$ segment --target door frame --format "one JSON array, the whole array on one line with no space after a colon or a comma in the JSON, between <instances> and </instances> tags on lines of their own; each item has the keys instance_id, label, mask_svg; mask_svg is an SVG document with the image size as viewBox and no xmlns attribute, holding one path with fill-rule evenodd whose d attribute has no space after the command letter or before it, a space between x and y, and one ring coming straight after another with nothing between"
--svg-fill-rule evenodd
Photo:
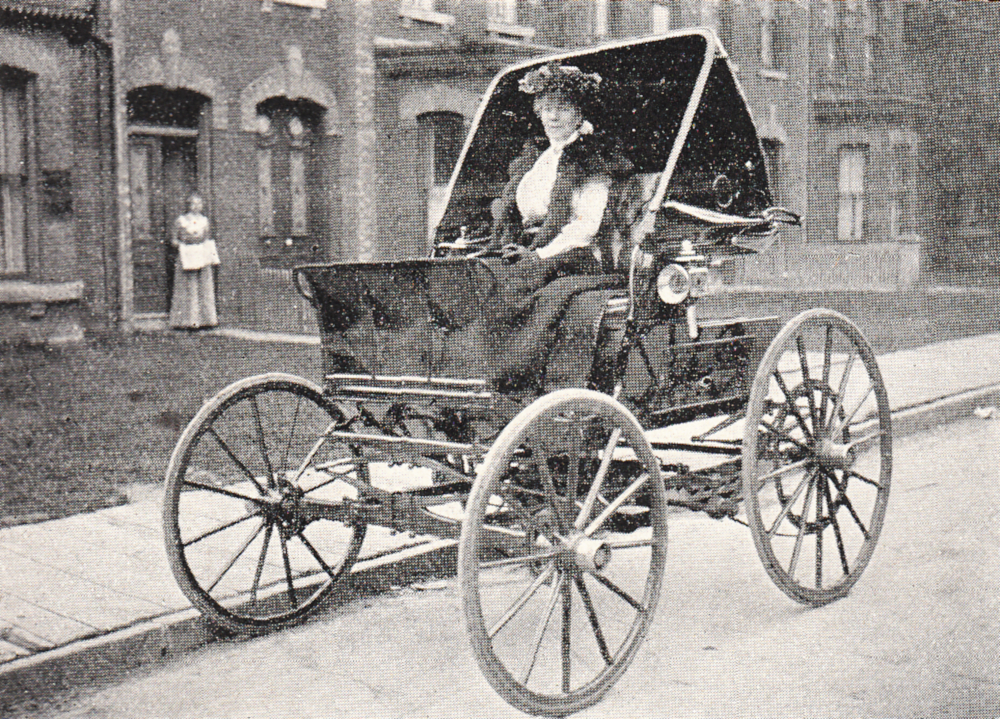
<instances>
[{"instance_id":1,"label":"door frame","mask_svg":"<svg viewBox=\"0 0 1000 719\"><path fill-rule=\"evenodd\" d=\"M205 145L203 132L198 128L187 128L133 123L128 125L126 130L127 138L126 148L129 160L129 182L128 189L130 197L132 192L131 155L134 140L146 144L143 140L170 138L194 139L196 145L195 174L196 190L201 194L205 173L204 168L207 158L203 158ZM135 303L136 298L134 264L134 247L135 237L131 211L128 226L129 234L129 259L132 269L133 284L130 288L131 297L129 303L132 309L130 320L164 320L169 312L136 312ZM164 181L161 156L157 160L157 184ZM168 276L166 283L168 290L167 305L169 309L169 288L172 280ZM167 189L159 186L154 190L162 195ZM154 192L153 183L150 182L150 195ZM162 141L157 143L162 154ZM164 201L162 210L166 213L166 205ZM164 223L169 220L164 216Z\"/></svg>"}]
</instances>

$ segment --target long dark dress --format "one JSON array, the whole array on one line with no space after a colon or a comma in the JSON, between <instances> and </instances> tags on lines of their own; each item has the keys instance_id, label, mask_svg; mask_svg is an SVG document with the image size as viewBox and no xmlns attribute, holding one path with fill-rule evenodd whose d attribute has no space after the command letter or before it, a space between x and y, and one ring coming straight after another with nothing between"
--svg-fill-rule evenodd
<instances>
[{"instance_id":1,"label":"long dark dress","mask_svg":"<svg viewBox=\"0 0 1000 719\"><path fill-rule=\"evenodd\" d=\"M624 279L613 267L613 254L608 243L614 225L613 212L606 208L601 228L588 247L571 249L545 259L532 251L513 264L499 269L503 310L497 320L500 351L496 359L493 382L501 392L538 391L544 382L544 372L563 319L574 298L589 290L622 286ZM571 200L573 191L595 176L607 176L616 182L628 176L632 165L599 137L585 136L565 148L559 162L558 175L552 190L549 211L541 226L533 233L525 232L516 200L517 186L544 151L545 140L529 142L510 168L510 178L499 201L492 245L494 249L510 243L520 244L534 250L549 243L571 219ZM598 249L602 260L598 261L594 248Z\"/></svg>"}]
</instances>

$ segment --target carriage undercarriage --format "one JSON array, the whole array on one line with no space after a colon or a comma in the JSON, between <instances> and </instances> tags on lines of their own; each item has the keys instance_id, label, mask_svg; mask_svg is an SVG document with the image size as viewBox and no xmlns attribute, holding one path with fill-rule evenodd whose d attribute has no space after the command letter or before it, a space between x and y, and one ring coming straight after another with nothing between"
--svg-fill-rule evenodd
<instances>
[{"instance_id":1,"label":"carriage undercarriage","mask_svg":"<svg viewBox=\"0 0 1000 719\"><path fill-rule=\"evenodd\" d=\"M324 389L288 374L251 377L226 389L202 410L182 439L168 474L168 550L185 592L213 621L235 630L257 629L294 621L316 608L358 561L368 527L459 540L459 575L473 647L482 665L490 668L504 697L531 712L565 714L595 701L626 667L651 620L665 570L667 518L671 505L748 523L765 568L780 589L797 601L819 606L845 595L865 568L881 529L889 487L891 452L888 405L873 356L852 325L838 315L820 309L795 318L776 337L757 370L745 409L662 428L644 429L626 407L608 395L586 389L564 389L546 395L523 408L491 442L459 442L428 430L460 410L485 417L492 412L490 392L479 382L331 375ZM401 488L378 481L389 476L416 476L417 487Z\"/></svg>"}]
</instances>

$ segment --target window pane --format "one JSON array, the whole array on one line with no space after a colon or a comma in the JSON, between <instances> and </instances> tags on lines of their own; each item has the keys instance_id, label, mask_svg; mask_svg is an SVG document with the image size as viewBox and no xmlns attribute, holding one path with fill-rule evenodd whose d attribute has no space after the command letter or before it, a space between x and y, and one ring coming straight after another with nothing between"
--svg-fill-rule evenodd
<instances>
[{"instance_id":1,"label":"window pane","mask_svg":"<svg viewBox=\"0 0 1000 719\"><path fill-rule=\"evenodd\" d=\"M274 226L272 190L271 148L259 148L257 152L258 168L258 199L259 227L261 236L269 236L274 235Z\"/></svg>"},{"instance_id":2,"label":"window pane","mask_svg":"<svg viewBox=\"0 0 1000 719\"><path fill-rule=\"evenodd\" d=\"M438 127L439 132L435 133L435 148L434 167L435 185L447 184L450 180L451 175L460 155L463 136L463 127L462 120L458 115L446 116Z\"/></svg>"},{"instance_id":3,"label":"window pane","mask_svg":"<svg viewBox=\"0 0 1000 719\"><path fill-rule=\"evenodd\" d=\"M463 117L457 113L443 112L424 113L418 117L419 135L424 148L422 154L427 165L424 175L427 179L426 194L428 233L432 235L446 208L445 203L447 187L461 151L465 130Z\"/></svg>"},{"instance_id":4,"label":"window pane","mask_svg":"<svg viewBox=\"0 0 1000 719\"><path fill-rule=\"evenodd\" d=\"M662 34L668 32L671 28L671 16L670 9L666 4L654 3L652 7L652 28L653 34Z\"/></svg>"},{"instance_id":5,"label":"window pane","mask_svg":"<svg viewBox=\"0 0 1000 719\"><path fill-rule=\"evenodd\" d=\"M5 148L4 154L6 161L2 171L7 174L21 175L25 173L25 160L24 149L25 141L22 117L24 101L23 93L20 88L4 88L3 117Z\"/></svg>"},{"instance_id":6,"label":"window pane","mask_svg":"<svg viewBox=\"0 0 1000 719\"><path fill-rule=\"evenodd\" d=\"M838 182L839 203L838 218L838 236L840 240L857 241L863 239L864 211L864 182L866 159L866 150L862 147L845 147L840 149L840 164Z\"/></svg>"},{"instance_id":7,"label":"window pane","mask_svg":"<svg viewBox=\"0 0 1000 719\"><path fill-rule=\"evenodd\" d=\"M598 38L605 37L608 32L608 0L594 0L593 36Z\"/></svg>"},{"instance_id":8,"label":"window pane","mask_svg":"<svg viewBox=\"0 0 1000 719\"><path fill-rule=\"evenodd\" d=\"M306 177L305 158L301 149L294 149L290 152L289 163L291 206L291 234L296 235L308 235Z\"/></svg>"},{"instance_id":9,"label":"window pane","mask_svg":"<svg viewBox=\"0 0 1000 719\"><path fill-rule=\"evenodd\" d=\"M26 268L26 195L25 191L27 183L26 82L15 78L4 78L0 90L0 273L24 272Z\"/></svg>"},{"instance_id":10,"label":"window pane","mask_svg":"<svg viewBox=\"0 0 1000 719\"><path fill-rule=\"evenodd\" d=\"M700 24L705 27L708 27L714 30L718 27L718 12L719 10L717 0L701 0L700 15Z\"/></svg>"},{"instance_id":11,"label":"window pane","mask_svg":"<svg viewBox=\"0 0 1000 719\"><path fill-rule=\"evenodd\" d=\"M322 126L323 108L307 100L290 100L280 96L263 101L258 107L257 171L258 175L258 223L260 236L323 236L324 228L326 206L323 175L321 170L322 154Z\"/></svg>"},{"instance_id":12,"label":"window pane","mask_svg":"<svg viewBox=\"0 0 1000 719\"><path fill-rule=\"evenodd\" d=\"M460 114L444 112L422 114L418 119L418 123L425 132L424 135L431 146L429 155L431 166L427 169L433 185L446 185L450 180L451 174L458 160L464 137L464 120Z\"/></svg>"},{"instance_id":13,"label":"window pane","mask_svg":"<svg viewBox=\"0 0 1000 719\"><path fill-rule=\"evenodd\" d=\"M789 69L792 49L791 17L790 13L792 5L784 2L778 5L773 21L772 43L772 55L776 68Z\"/></svg>"},{"instance_id":14,"label":"window pane","mask_svg":"<svg viewBox=\"0 0 1000 719\"><path fill-rule=\"evenodd\" d=\"M781 171L780 173L782 143L776 139L766 138L761 141L769 185L772 196L775 200L780 202Z\"/></svg>"},{"instance_id":15,"label":"window pane","mask_svg":"<svg viewBox=\"0 0 1000 719\"><path fill-rule=\"evenodd\" d=\"M912 233L914 229L915 200L914 177L914 154L910 145L904 144L895 144L892 149L892 163L890 177L892 192L890 212L891 235L895 236Z\"/></svg>"},{"instance_id":16,"label":"window pane","mask_svg":"<svg viewBox=\"0 0 1000 719\"><path fill-rule=\"evenodd\" d=\"M860 148L845 148L841 150L839 188L841 193L863 193L864 185L865 151Z\"/></svg>"},{"instance_id":17,"label":"window pane","mask_svg":"<svg viewBox=\"0 0 1000 719\"><path fill-rule=\"evenodd\" d=\"M433 240L436 229L446 210L446 186L436 186L429 189L427 195L427 221L428 239Z\"/></svg>"},{"instance_id":18,"label":"window pane","mask_svg":"<svg viewBox=\"0 0 1000 719\"><path fill-rule=\"evenodd\" d=\"M773 21L769 20L764 20L761 26L761 62L766 67L774 67L773 44Z\"/></svg>"},{"instance_id":19,"label":"window pane","mask_svg":"<svg viewBox=\"0 0 1000 719\"><path fill-rule=\"evenodd\" d=\"M490 19L511 24L518 24L517 0L489 0L489 13Z\"/></svg>"},{"instance_id":20,"label":"window pane","mask_svg":"<svg viewBox=\"0 0 1000 719\"><path fill-rule=\"evenodd\" d=\"M2 228L3 238L4 271L9 273L14 272L21 272L25 270L25 261L24 232L25 227L24 196L23 186L5 176L2 183L2 190L0 194L2 198L3 220Z\"/></svg>"}]
</instances>

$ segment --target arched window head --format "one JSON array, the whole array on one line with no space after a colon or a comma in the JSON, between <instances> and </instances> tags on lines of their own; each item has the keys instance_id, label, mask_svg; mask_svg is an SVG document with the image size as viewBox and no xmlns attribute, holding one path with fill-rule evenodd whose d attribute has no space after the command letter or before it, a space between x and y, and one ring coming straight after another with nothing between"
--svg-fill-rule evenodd
<instances>
[{"instance_id":1,"label":"arched window head","mask_svg":"<svg viewBox=\"0 0 1000 719\"><path fill-rule=\"evenodd\" d=\"M136 88L128 92L126 99L129 124L162 126L194 129L198 129L203 109L208 99L205 95L184 88L170 89L157 85Z\"/></svg>"}]
</instances>

